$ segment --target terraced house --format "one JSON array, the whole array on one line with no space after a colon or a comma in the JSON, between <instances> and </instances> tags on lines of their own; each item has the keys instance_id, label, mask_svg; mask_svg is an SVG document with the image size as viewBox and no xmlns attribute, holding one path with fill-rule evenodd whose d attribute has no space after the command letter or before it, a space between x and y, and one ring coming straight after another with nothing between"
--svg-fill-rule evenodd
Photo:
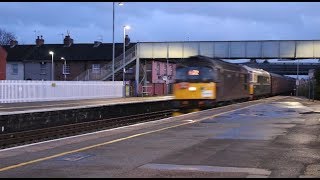
<instances>
[{"instance_id":1,"label":"terraced house","mask_svg":"<svg viewBox=\"0 0 320 180\"><path fill-rule=\"evenodd\" d=\"M76 80L81 74L86 72L86 70L91 69L95 74L99 74L103 66L112 61L112 43L104 43L97 41L93 43L82 43L74 44L73 40L69 35L64 38L63 44L45 44L45 41L42 36L38 36L33 45L19 45L17 41L11 41L10 45L3 46L8 53L6 70L7 68L6 77L7 80ZM123 53L123 43L115 43L115 55L116 57ZM51 50L53 53L53 68L52 66L52 55L48 54ZM135 44L130 44L125 48L129 48ZM52 74L55 76L52 78ZM83 79L77 79L82 81ZM52 68L54 72L52 73Z\"/></svg>"}]
</instances>

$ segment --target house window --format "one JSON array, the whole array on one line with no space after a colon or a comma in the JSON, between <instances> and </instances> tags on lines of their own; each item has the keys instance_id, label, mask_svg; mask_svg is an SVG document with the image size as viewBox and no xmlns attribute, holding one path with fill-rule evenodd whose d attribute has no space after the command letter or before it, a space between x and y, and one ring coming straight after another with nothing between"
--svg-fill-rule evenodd
<instances>
[{"instance_id":1,"label":"house window","mask_svg":"<svg viewBox=\"0 0 320 180\"><path fill-rule=\"evenodd\" d=\"M63 74L70 74L70 65L68 64L64 65L66 64L63 64L63 69L62 70Z\"/></svg>"},{"instance_id":2,"label":"house window","mask_svg":"<svg viewBox=\"0 0 320 180\"><path fill-rule=\"evenodd\" d=\"M45 75L47 72L47 64L43 62L41 63L40 64L40 73L41 75Z\"/></svg>"},{"instance_id":3,"label":"house window","mask_svg":"<svg viewBox=\"0 0 320 180\"><path fill-rule=\"evenodd\" d=\"M18 73L18 64L13 64L11 65L12 69L12 75L17 75Z\"/></svg>"},{"instance_id":4,"label":"house window","mask_svg":"<svg viewBox=\"0 0 320 180\"><path fill-rule=\"evenodd\" d=\"M92 64L92 72L95 73L99 73L100 71L100 64Z\"/></svg>"}]
</instances>

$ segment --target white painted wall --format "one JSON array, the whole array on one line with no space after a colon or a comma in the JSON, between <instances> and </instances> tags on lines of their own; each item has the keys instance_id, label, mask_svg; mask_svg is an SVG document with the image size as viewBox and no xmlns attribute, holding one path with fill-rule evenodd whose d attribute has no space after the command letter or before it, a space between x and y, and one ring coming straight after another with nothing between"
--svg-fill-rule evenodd
<instances>
[{"instance_id":1,"label":"white painted wall","mask_svg":"<svg viewBox=\"0 0 320 180\"><path fill-rule=\"evenodd\" d=\"M107 98L115 98L123 96L123 81L108 81L110 82L104 81L38 81L16 80L4 80L0 82L0 103L26 102L45 101L57 101L61 100L84 99Z\"/></svg>"}]
</instances>

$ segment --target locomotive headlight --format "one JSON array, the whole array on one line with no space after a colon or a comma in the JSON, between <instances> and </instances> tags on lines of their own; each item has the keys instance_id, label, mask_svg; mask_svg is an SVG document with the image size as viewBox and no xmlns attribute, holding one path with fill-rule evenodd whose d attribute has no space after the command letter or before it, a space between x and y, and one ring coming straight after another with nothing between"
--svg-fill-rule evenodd
<instances>
[{"instance_id":1,"label":"locomotive headlight","mask_svg":"<svg viewBox=\"0 0 320 180\"><path fill-rule=\"evenodd\" d=\"M189 89L188 87L189 91L196 91L197 88L195 87L189 87Z\"/></svg>"}]
</instances>

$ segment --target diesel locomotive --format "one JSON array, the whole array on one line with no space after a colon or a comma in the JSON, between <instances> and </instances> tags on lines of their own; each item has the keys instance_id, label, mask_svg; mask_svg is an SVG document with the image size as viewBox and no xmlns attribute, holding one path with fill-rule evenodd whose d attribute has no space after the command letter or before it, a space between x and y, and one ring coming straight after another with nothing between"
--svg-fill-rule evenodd
<instances>
[{"instance_id":1,"label":"diesel locomotive","mask_svg":"<svg viewBox=\"0 0 320 180\"><path fill-rule=\"evenodd\" d=\"M174 104L175 107L181 109L190 109L194 108L203 109L212 107L221 102L242 101L282 94L289 94L293 91L295 79L267 72L263 70L226 62L219 59L215 59L203 56L192 56L182 60L177 64L176 71L176 78L173 86Z\"/></svg>"}]
</instances>

